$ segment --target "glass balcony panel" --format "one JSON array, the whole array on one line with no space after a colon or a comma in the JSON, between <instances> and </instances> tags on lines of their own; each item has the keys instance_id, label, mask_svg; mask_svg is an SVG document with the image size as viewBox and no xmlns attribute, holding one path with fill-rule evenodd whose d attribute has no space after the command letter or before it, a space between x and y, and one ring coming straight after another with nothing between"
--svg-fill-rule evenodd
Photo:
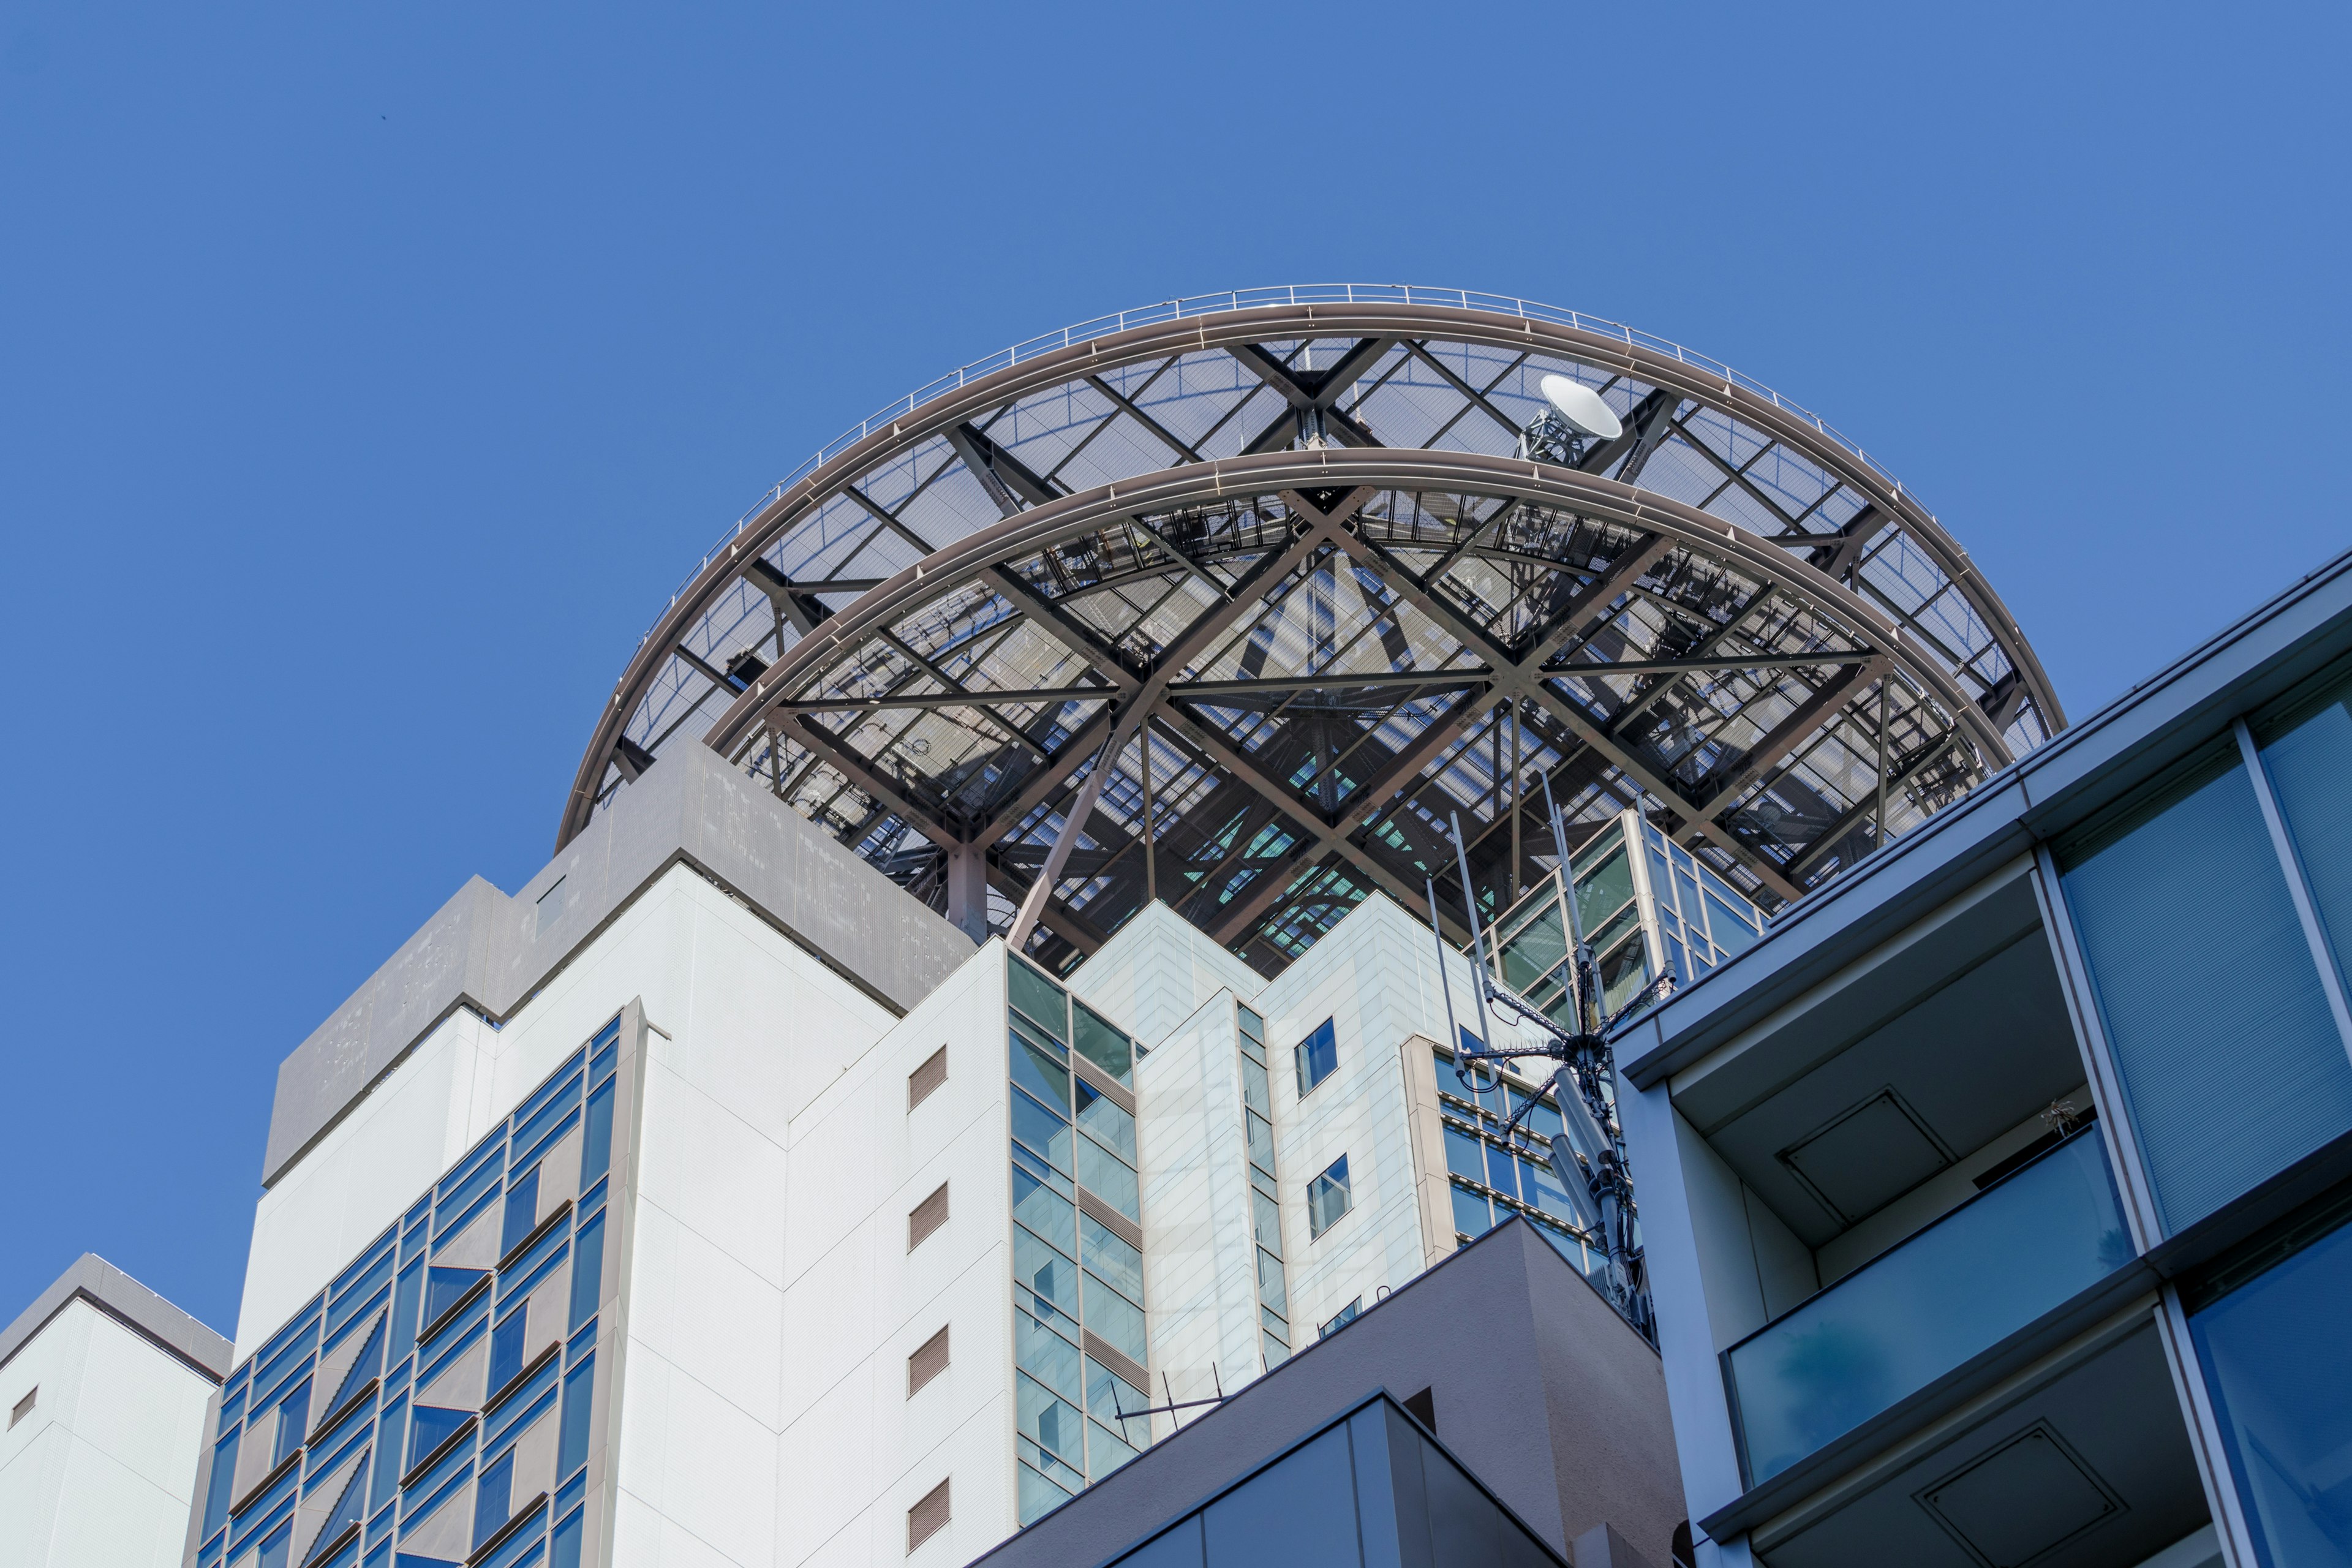
<instances>
[{"instance_id":1,"label":"glass balcony panel","mask_svg":"<svg viewBox=\"0 0 2352 1568\"><path fill-rule=\"evenodd\" d=\"M2352 1127L2352 1063L2336 1031L2250 779L2233 746L2221 748L2156 797L2061 855L2063 887L2167 1233L2177 1233ZM2294 747L2273 742L2273 774L2294 776ZM2281 792L2289 811L2297 811L2308 793L2299 788ZM2216 1079L2216 1055L2237 1062Z\"/></svg>"},{"instance_id":2,"label":"glass balcony panel","mask_svg":"<svg viewBox=\"0 0 2352 1568\"><path fill-rule=\"evenodd\" d=\"M1828 1289L1727 1352L1727 1368L1752 1486L1775 1476L2057 1307L2131 1260L2134 1255L2096 1131L2085 1131Z\"/></svg>"}]
</instances>

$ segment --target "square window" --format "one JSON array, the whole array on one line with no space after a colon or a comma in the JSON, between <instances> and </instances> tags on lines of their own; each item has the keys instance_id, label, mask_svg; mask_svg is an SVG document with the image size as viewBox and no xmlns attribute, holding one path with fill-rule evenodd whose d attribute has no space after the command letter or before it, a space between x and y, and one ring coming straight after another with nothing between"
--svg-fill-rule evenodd
<instances>
[{"instance_id":1,"label":"square window","mask_svg":"<svg viewBox=\"0 0 2352 1568\"><path fill-rule=\"evenodd\" d=\"M1327 1337L1350 1323L1361 1313L1362 1308L1361 1297L1352 1300L1329 1320L1318 1326L1318 1340Z\"/></svg>"},{"instance_id":2,"label":"square window","mask_svg":"<svg viewBox=\"0 0 2352 1568\"><path fill-rule=\"evenodd\" d=\"M1349 1211L1352 1200L1347 1156L1342 1155L1311 1183L1307 1191L1311 1237L1318 1239Z\"/></svg>"},{"instance_id":3,"label":"square window","mask_svg":"<svg viewBox=\"0 0 2352 1568\"><path fill-rule=\"evenodd\" d=\"M1299 1097L1303 1099L1337 1069L1336 1037L1333 1020L1328 1019L1295 1048Z\"/></svg>"}]
</instances>

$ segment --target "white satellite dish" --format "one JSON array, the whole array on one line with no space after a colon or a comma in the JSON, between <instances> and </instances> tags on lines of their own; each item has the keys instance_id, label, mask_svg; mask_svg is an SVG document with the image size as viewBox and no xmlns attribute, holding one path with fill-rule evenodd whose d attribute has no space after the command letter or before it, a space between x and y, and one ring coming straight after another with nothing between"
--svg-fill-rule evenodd
<instances>
[{"instance_id":1,"label":"white satellite dish","mask_svg":"<svg viewBox=\"0 0 2352 1568\"><path fill-rule=\"evenodd\" d=\"M1622 423L1595 392L1571 378L1556 373L1541 376L1538 386L1554 411L1579 434L1613 440L1622 434Z\"/></svg>"}]
</instances>

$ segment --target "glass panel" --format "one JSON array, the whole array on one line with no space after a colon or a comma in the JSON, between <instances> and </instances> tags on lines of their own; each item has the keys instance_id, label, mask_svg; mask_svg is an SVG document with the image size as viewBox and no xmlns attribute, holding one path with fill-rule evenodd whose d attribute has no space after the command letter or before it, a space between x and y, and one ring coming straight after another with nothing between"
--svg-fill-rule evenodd
<instances>
[{"instance_id":1,"label":"glass panel","mask_svg":"<svg viewBox=\"0 0 2352 1568\"><path fill-rule=\"evenodd\" d=\"M1556 900L1550 903L1500 951L1504 983L1522 994L1567 957L1567 943L1562 909Z\"/></svg>"},{"instance_id":2,"label":"glass panel","mask_svg":"<svg viewBox=\"0 0 2352 1568\"><path fill-rule=\"evenodd\" d=\"M2190 1318L2191 1329L2250 1530L2265 1565L2352 1565L2352 1327L2347 1324L2346 1303L2352 1300L2352 1227L2337 1229Z\"/></svg>"},{"instance_id":3,"label":"glass panel","mask_svg":"<svg viewBox=\"0 0 2352 1568\"><path fill-rule=\"evenodd\" d=\"M601 1299L603 1246L604 1236L604 1215L600 1214L581 1226L576 1240L570 1286L569 1321L567 1331L575 1331L596 1313Z\"/></svg>"},{"instance_id":4,"label":"glass panel","mask_svg":"<svg viewBox=\"0 0 2352 1568\"><path fill-rule=\"evenodd\" d=\"M1254 1232L1254 1238L1258 1245L1278 1253L1281 1247L1281 1229L1278 1205L1265 1194L1253 1190L1251 1194Z\"/></svg>"},{"instance_id":5,"label":"glass panel","mask_svg":"<svg viewBox=\"0 0 2352 1568\"><path fill-rule=\"evenodd\" d=\"M1119 1438L1108 1428L1097 1424L1090 1424L1088 1441L1090 1449L1093 1479L1098 1480L1137 1457L1137 1451Z\"/></svg>"},{"instance_id":6,"label":"glass panel","mask_svg":"<svg viewBox=\"0 0 2352 1568\"><path fill-rule=\"evenodd\" d=\"M1139 1364L1148 1361L1148 1342L1143 1311L1100 1281L1090 1281L1087 1287L1083 1320L1086 1329Z\"/></svg>"},{"instance_id":7,"label":"glass panel","mask_svg":"<svg viewBox=\"0 0 2352 1568\"><path fill-rule=\"evenodd\" d=\"M1614 951L1607 952L1599 960L1603 1007L1612 1015L1621 1008L1651 980L1644 943L1638 930Z\"/></svg>"},{"instance_id":8,"label":"glass panel","mask_svg":"<svg viewBox=\"0 0 2352 1568\"><path fill-rule=\"evenodd\" d=\"M370 1511L382 1508L393 1499L403 1467L402 1435L406 1425L407 1406L405 1394L387 1402L379 1419L377 1448L373 1462L374 1473L370 1494Z\"/></svg>"},{"instance_id":9,"label":"glass panel","mask_svg":"<svg viewBox=\"0 0 2352 1568\"><path fill-rule=\"evenodd\" d=\"M1011 1077L1016 1085L1034 1093L1038 1100L1067 1115L1071 1099L1069 1068L1014 1033L1011 1037Z\"/></svg>"},{"instance_id":10,"label":"glass panel","mask_svg":"<svg viewBox=\"0 0 2352 1568\"><path fill-rule=\"evenodd\" d=\"M1139 1226L1141 1222L1139 1180L1134 1171L1088 1138L1080 1138L1076 1150L1078 1167L1076 1173L1080 1185L1110 1203L1117 1210Z\"/></svg>"},{"instance_id":11,"label":"glass panel","mask_svg":"<svg viewBox=\"0 0 2352 1568\"><path fill-rule=\"evenodd\" d=\"M1079 1127L1118 1155L1130 1166L1137 1163L1134 1118L1111 1100L1080 1080L1076 1086Z\"/></svg>"},{"instance_id":12,"label":"glass panel","mask_svg":"<svg viewBox=\"0 0 2352 1568\"><path fill-rule=\"evenodd\" d=\"M1724 902L1709 894L1707 903L1712 936L1717 945L1728 954L1737 954L1757 940L1759 933L1744 918Z\"/></svg>"},{"instance_id":13,"label":"glass panel","mask_svg":"<svg viewBox=\"0 0 2352 1568\"><path fill-rule=\"evenodd\" d=\"M1480 1140L1449 1123L1444 1128L1448 1169L1453 1173L1483 1184L1486 1180L1486 1147Z\"/></svg>"},{"instance_id":14,"label":"glass panel","mask_svg":"<svg viewBox=\"0 0 2352 1568\"><path fill-rule=\"evenodd\" d=\"M1245 1106L1262 1117L1271 1118L1270 1086L1265 1068L1244 1058L1240 1064Z\"/></svg>"},{"instance_id":15,"label":"glass panel","mask_svg":"<svg viewBox=\"0 0 2352 1568\"><path fill-rule=\"evenodd\" d=\"M1752 1486L1760 1483L2066 1301L2133 1258L2098 1134L2092 1129L2074 1137L1813 1298L1727 1352Z\"/></svg>"},{"instance_id":16,"label":"glass panel","mask_svg":"<svg viewBox=\"0 0 2352 1568\"><path fill-rule=\"evenodd\" d=\"M1270 1124L1265 1119L1252 1113L1246 1116L1248 1141L1248 1157L1253 1164L1270 1173L1274 1170L1275 1153Z\"/></svg>"},{"instance_id":17,"label":"glass panel","mask_svg":"<svg viewBox=\"0 0 2352 1568\"><path fill-rule=\"evenodd\" d=\"M1149 1420L1121 1416L1121 1412L1136 1412L1150 1408L1150 1402L1141 1392L1089 1357L1084 1362L1087 1380L1087 1407L1095 1418L1124 1435L1131 1447L1149 1447Z\"/></svg>"},{"instance_id":18,"label":"glass panel","mask_svg":"<svg viewBox=\"0 0 2352 1568\"><path fill-rule=\"evenodd\" d=\"M535 1225L539 1171L535 1168L517 1179L508 1193L502 1222L500 1249L502 1257L528 1236Z\"/></svg>"},{"instance_id":19,"label":"glass panel","mask_svg":"<svg viewBox=\"0 0 2352 1568\"><path fill-rule=\"evenodd\" d=\"M474 1544L478 1549L509 1516L514 1454L510 1451L482 1468L476 1489Z\"/></svg>"},{"instance_id":20,"label":"glass panel","mask_svg":"<svg viewBox=\"0 0 2352 1568\"><path fill-rule=\"evenodd\" d=\"M606 1173L609 1168L616 1082L609 1082L589 1099L579 1187L583 1191Z\"/></svg>"},{"instance_id":21,"label":"glass panel","mask_svg":"<svg viewBox=\"0 0 2352 1568\"><path fill-rule=\"evenodd\" d=\"M584 1541L585 1514L583 1510L575 1510L554 1529L549 1552L549 1568L580 1568Z\"/></svg>"},{"instance_id":22,"label":"glass panel","mask_svg":"<svg viewBox=\"0 0 2352 1568\"><path fill-rule=\"evenodd\" d=\"M1264 1306L1287 1317L1288 1308L1283 1266L1279 1258L1261 1248L1257 1251L1256 1258L1260 1300Z\"/></svg>"},{"instance_id":23,"label":"glass panel","mask_svg":"<svg viewBox=\"0 0 2352 1568\"><path fill-rule=\"evenodd\" d=\"M1031 1230L1066 1251L1075 1252L1076 1232L1075 1205L1016 1164L1012 1171L1013 1216Z\"/></svg>"},{"instance_id":24,"label":"glass panel","mask_svg":"<svg viewBox=\"0 0 2352 1568\"><path fill-rule=\"evenodd\" d=\"M1303 1098L1335 1070L1337 1066L1336 1037L1332 1020L1327 1020L1295 1047L1299 1096Z\"/></svg>"},{"instance_id":25,"label":"glass panel","mask_svg":"<svg viewBox=\"0 0 2352 1568\"><path fill-rule=\"evenodd\" d=\"M1506 1196L1516 1198L1520 1195L1517 1178L1517 1162L1509 1152L1492 1144L1486 1144L1484 1149L1486 1163L1486 1184Z\"/></svg>"},{"instance_id":26,"label":"glass panel","mask_svg":"<svg viewBox=\"0 0 2352 1568\"><path fill-rule=\"evenodd\" d=\"M273 1463L281 1463L299 1447L306 1435L311 1390L310 1381L306 1377L277 1404L278 1421Z\"/></svg>"},{"instance_id":27,"label":"glass panel","mask_svg":"<svg viewBox=\"0 0 2352 1568\"><path fill-rule=\"evenodd\" d=\"M1550 1166L1528 1163L1522 1164L1523 1194L1527 1202L1543 1212L1571 1225L1578 1223L1577 1212Z\"/></svg>"},{"instance_id":28,"label":"glass panel","mask_svg":"<svg viewBox=\"0 0 2352 1568\"><path fill-rule=\"evenodd\" d=\"M2263 761L2340 972L2352 957L2352 810L2347 810L2343 781L2352 777L2352 681L2336 688L2318 701L2287 716L2281 732L2264 739Z\"/></svg>"},{"instance_id":29,"label":"glass panel","mask_svg":"<svg viewBox=\"0 0 2352 1568\"><path fill-rule=\"evenodd\" d=\"M1081 1215L1082 1256L1087 1268L1139 1304L1143 1300L1142 1258L1139 1251L1088 1215Z\"/></svg>"},{"instance_id":30,"label":"glass panel","mask_svg":"<svg viewBox=\"0 0 2352 1568\"><path fill-rule=\"evenodd\" d=\"M522 1370L530 1304L527 1300L498 1325L492 1332L488 1386L491 1394L502 1389Z\"/></svg>"},{"instance_id":31,"label":"glass panel","mask_svg":"<svg viewBox=\"0 0 2352 1568\"><path fill-rule=\"evenodd\" d=\"M1014 1227L1014 1267L1016 1279L1034 1293L1040 1315L1054 1308L1076 1317L1079 1305L1076 1266L1021 1226Z\"/></svg>"},{"instance_id":32,"label":"glass panel","mask_svg":"<svg viewBox=\"0 0 2352 1568\"><path fill-rule=\"evenodd\" d=\"M1318 1237L1347 1214L1351 1203L1347 1157L1341 1156L1310 1184L1308 1197L1311 1236Z\"/></svg>"},{"instance_id":33,"label":"glass panel","mask_svg":"<svg viewBox=\"0 0 2352 1568\"><path fill-rule=\"evenodd\" d=\"M1634 897L1631 864L1620 841L1598 862L1577 875L1580 920L1588 932L1597 930L1601 922L1626 905Z\"/></svg>"},{"instance_id":34,"label":"glass panel","mask_svg":"<svg viewBox=\"0 0 2352 1568\"><path fill-rule=\"evenodd\" d=\"M2335 1027L2248 776L2230 751L2221 752L2095 840L2069 851L2063 882L2165 1225L2175 1233L2352 1126L2352 1066ZM2216 1047L2226 1058L2249 1049L2260 1069L2226 1071L2227 1091L2216 1092Z\"/></svg>"},{"instance_id":35,"label":"glass panel","mask_svg":"<svg viewBox=\"0 0 2352 1568\"><path fill-rule=\"evenodd\" d=\"M1016 1466L1018 1476L1018 1517L1023 1525L1030 1524L1068 1500L1069 1495L1026 1464Z\"/></svg>"},{"instance_id":36,"label":"glass panel","mask_svg":"<svg viewBox=\"0 0 2352 1568\"><path fill-rule=\"evenodd\" d=\"M233 1500L234 1474L241 1434L234 1433L215 1447L200 1537L206 1540L226 1521L228 1506Z\"/></svg>"},{"instance_id":37,"label":"glass panel","mask_svg":"<svg viewBox=\"0 0 2352 1568\"><path fill-rule=\"evenodd\" d=\"M565 1375L560 1434L557 1477L568 1478L585 1462L589 1445L593 1384L593 1355L584 1358Z\"/></svg>"},{"instance_id":38,"label":"glass panel","mask_svg":"<svg viewBox=\"0 0 2352 1568\"><path fill-rule=\"evenodd\" d=\"M1289 1347L1274 1334L1261 1330L1261 1346L1262 1357L1267 1371L1287 1360L1290 1353Z\"/></svg>"},{"instance_id":39,"label":"glass panel","mask_svg":"<svg viewBox=\"0 0 2352 1568\"><path fill-rule=\"evenodd\" d=\"M1077 1349L1060 1334L1045 1328L1031 1314L1016 1308L1014 1331L1016 1364L1048 1388L1074 1404L1081 1398L1080 1356Z\"/></svg>"},{"instance_id":40,"label":"glass panel","mask_svg":"<svg viewBox=\"0 0 2352 1568\"><path fill-rule=\"evenodd\" d=\"M1077 1050L1123 1086L1132 1086L1132 1045L1128 1037L1081 1004L1074 1004L1075 1037L1073 1043Z\"/></svg>"},{"instance_id":41,"label":"glass panel","mask_svg":"<svg viewBox=\"0 0 2352 1568\"><path fill-rule=\"evenodd\" d=\"M1045 1027L1057 1039L1066 1041L1069 1035L1066 994L1060 987L1018 958L1008 958L1008 994L1011 1005Z\"/></svg>"},{"instance_id":42,"label":"glass panel","mask_svg":"<svg viewBox=\"0 0 2352 1568\"><path fill-rule=\"evenodd\" d=\"M1020 1143L1016 1142L1009 1146L1014 1166L1052 1188L1066 1198L1075 1198L1075 1188L1069 1177L1055 1170L1044 1159L1033 1153Z\"/></svg>"},{"instance_id":43,"label":"glass panel","mask_svg":"<svg viewBox=\"0 0 2352 1568\"><path fill-rule=\"evenodd\" d=\"M1073 1168L1072 1131L1066 1120L1034 1100L1016 1089L1010 1097L1012 1134L1057 1168L1066 1172Z\"/></svg>"}]
</instances>

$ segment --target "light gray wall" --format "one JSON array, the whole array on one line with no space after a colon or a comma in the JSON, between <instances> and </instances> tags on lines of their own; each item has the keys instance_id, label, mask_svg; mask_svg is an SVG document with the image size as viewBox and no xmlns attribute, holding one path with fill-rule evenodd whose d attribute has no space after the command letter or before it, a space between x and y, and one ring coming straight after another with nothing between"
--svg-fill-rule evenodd
<instances>
[{"instance_id":1,"label":"light gray wall","mask_svg":"<svg viewBox=\"0 0 2352 1568\"><path fill-rule=\"evenodd\" d=\"M263 1171L265 1186L275 1181L438 1023L461 1005L503 1022L657 877L679 861L691 866L880 1003L903 1015L977 950L969 938L703 746L675 747L511 899L478 877L471 879L280 1067ZM561 904L542 931L540 900L551 896Z\"/></svg>"},{"instance_id":2,"label":"light gray wall","mask_svg":"<svg viewBox=\"0 0 2352 1568\"><path fill-rule=\"evenodd\" d=\"M224 1380L234 1363L230 1342L92 1252L82 1255L0 1334L0 1366L5 1366L36 1333L75 1299L85 1300L216 1384Z\"/></svg>"}]
</instances>

